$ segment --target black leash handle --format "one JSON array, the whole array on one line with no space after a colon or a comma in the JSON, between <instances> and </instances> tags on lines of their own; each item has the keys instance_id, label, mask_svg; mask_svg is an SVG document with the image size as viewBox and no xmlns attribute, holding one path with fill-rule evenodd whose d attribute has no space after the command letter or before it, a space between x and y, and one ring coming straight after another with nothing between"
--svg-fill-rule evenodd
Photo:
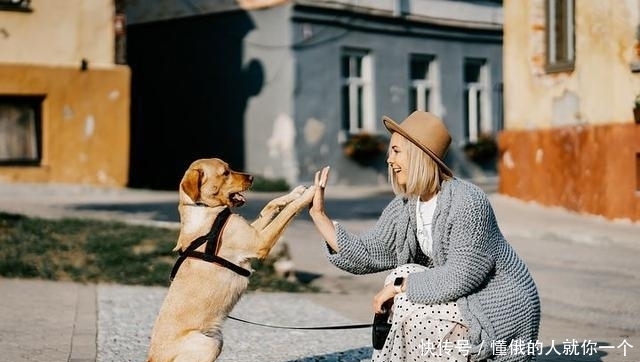
<instances>
[{"instance_id":1,"label":"black leash handle","mask_svg":"<svg viewBox=\"0 0 640 362\"><path fill-rule=\"evenodd\" d=\"M231 316L228 316L228 319L231 319L240 322L258 326L270 328L284 329L297 330L335 330L350 329L371 328L373 324L363 324L345 325L323 326L306 327L286 326L281 326L265 324L254 322L249 321Z\"/></svg>"}]
</instances>

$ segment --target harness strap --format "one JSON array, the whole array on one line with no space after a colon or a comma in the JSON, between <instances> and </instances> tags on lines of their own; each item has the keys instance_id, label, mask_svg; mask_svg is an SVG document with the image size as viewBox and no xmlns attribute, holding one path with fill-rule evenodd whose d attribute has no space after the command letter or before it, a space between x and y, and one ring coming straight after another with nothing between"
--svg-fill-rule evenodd
<instances>
[{"instance_id":1,"label":"harness strap","mask_svg":"<svg viewBox=\"0 0 640 362\"><path fill-rule=\"evenodd\" d=\"M224 227L231 213L230 208L224 208L218 215L215 220L210 231L205 235L201 236L196 239L183 251L179 251L179 256L171 272L170 280L173 280L183 262L189 257L197 258L208 262L218 264L237 273L242 276L249 277L252 272L216 255L220 245L220 238ZM195 250L205 243L207 243L204 253Z\"/></svg>"},{"instance_id":2,"label":"harness strap","mask_svg":"<svg viewBox=\"0 0 640 362\"><path fill-rule=\"evenodd\" d=\"M251 275L250 271L235 264L225 259L218 256L204 253L196 251L190 251L185 253L184 252L185 257L191 257L200 259L208 262L217 264L233 271L242 276L247 277Z\"/></svg>"}]
</instances>

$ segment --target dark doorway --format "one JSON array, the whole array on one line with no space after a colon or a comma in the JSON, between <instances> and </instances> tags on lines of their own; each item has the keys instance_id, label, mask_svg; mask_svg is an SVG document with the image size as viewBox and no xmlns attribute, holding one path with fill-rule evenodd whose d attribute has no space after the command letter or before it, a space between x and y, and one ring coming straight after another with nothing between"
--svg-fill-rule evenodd
<instances>
[{"instance_id":1,"label":"dark doorway","mask_svg":"<svg viewBox=\"0 0 640 362\"><path fill-rule=\"evenodd\" d=\"M262 66L254 61L243 69L243 39L255 26L245 11L235 11L222 13L132 25L127 27L127 61L132 71L131 98L131 154L129 176L129 187L176 190L184 172L192 161L199 158L218 157L228 161L232 168L240 170L244 169L244 113L248 98L258 93L262 86Z\"/></svg>"}]
</instances>

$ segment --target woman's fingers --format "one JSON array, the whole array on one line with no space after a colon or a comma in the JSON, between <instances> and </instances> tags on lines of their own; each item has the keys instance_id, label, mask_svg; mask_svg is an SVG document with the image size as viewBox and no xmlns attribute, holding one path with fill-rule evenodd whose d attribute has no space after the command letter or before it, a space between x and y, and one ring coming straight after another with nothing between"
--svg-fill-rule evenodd
<instances>
[{"instance_id":1,"label":"woman's fingers","mask_svg":"<svg viewBox=\"0 0 640 362\"><path fill-rule=\"evenodd\" d=\"M320 183L320 187L324 188L325 187L326 187L327 182L330 169L329 165L328 167L324 167L321 172Z\"/></svg>"},{"instance_id":2,"label":"woman's fingers","mask_svg":"<svg viewBox=\"0 0 640 362\"><path fill-rule=\"evenodd\" d=\"M323 185L322 178L323 172L320 170L315 173L314 180L314 184L316 187L315 192L310 208L311 211L322 212L324 211L324 184L326 184L326 180Z\"/></svg>"},{"instance_id":3,"label":"woman's fingers","mask_svg":"<svg viewBox=\"0 0 640 362\"><path fill-rule=\"evenodd\" d=\"M314 184L322 188L326 187L330 167L328 166L323 168L323 169L316 172L314 178Z\"/></svg>"}]
</instances>

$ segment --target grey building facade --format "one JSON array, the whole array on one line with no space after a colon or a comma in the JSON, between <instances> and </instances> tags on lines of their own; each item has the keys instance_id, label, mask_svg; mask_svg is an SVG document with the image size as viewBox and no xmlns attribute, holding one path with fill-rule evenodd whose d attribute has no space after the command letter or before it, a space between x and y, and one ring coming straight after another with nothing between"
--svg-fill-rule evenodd
<instances>
[{"instance_id":1,"label":"grey building facade","mask_svg":"<svg viewBox=\"0 0 640 362\"><path fill-rule=\"evenodd\" d=\"M191 1L195 6L185 7L183 2L136 1L126 8L128 21L128 60L132 70L132 141L138 148L132 147L132 172L136 165L147 165L176 134L183 139L183 152L175 158L165 177L175 183L189 162L198 157L219 157L229 160L232 166L270 178L284 178L291 184L311 182L315 171L326 165L332 166L331 184L381 184L387 182L385 146L388 135L381 122L383 114L400 121L415 109L429 110L441 116L452 132L453 142L447 161L461 177L489 175L495 171L469 162L462 151L462 146L501 129L502 109L502 6L500 1L408 0L298 1L269 1L250 9L228 1L215 2ZM360 158L352 152L356 140L372 141L375 147ZM132 186L164 188L160 185L133 173ZM148 142L140 141L161 123L163 132L155 131L153 139L166 141ZM189 108L188 118L178 119Z\"/></svg>"}]
</instances>

